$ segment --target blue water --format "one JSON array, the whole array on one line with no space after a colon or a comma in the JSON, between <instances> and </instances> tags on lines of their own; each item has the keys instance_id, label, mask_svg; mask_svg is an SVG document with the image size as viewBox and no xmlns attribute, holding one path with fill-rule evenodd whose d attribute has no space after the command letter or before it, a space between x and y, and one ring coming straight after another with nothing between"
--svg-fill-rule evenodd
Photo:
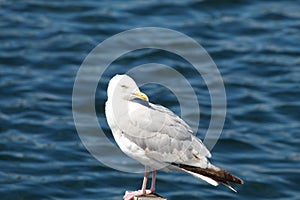
<instances>
[{"instance_id":1,"label":"blue water","mask_svg":"<svg viewBox=\"0 0 300 200\"><path fill-rule=\"evenodd\" d=\"M190 36L202 45L212 57L221 72L226 89L227 101L227 114L224 129L220 139L212 152L212 162L244 179L245 185L237 186L238 194L234 193L222 186L216 188L185 174L158 172L157 192L171 200L190 199L299 199L300 183L300 122L300 1L246 1L241 0L219 1L215 0L189 1L77 1L0 0L0 172L0 199L18 200L25 199L121 199L125 190L139 189L143 175L125 173L104 166L88 152L77 135L72 114L72 90L77 71L84 59L93 48L107 38L122 31L138 27L153 26L174 29ZM161 62L173 66L187 77L190 82L195 84L199 81L197 93L202 111L199 137L204 138L200 131L207 128L210 119L209 96L204 85L182 60L159 50L133 52L112 65L99 84L96 99L96 108L100 123L108 136L112 139L104 117L104 106L107 82L116 73L121 73L140 63ZM161 87L145 87L143 91L149 95L150 99L172 109L176 114L180 112L178 102L169 91L162 95ZM176 81L166 74L166 79Z\"/></svg>"}]
</instances>

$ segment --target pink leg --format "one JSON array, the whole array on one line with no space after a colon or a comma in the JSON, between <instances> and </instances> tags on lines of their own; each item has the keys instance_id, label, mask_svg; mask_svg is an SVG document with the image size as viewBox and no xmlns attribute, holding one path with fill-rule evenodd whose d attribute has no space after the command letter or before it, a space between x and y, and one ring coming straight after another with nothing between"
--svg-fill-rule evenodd
<instances>
[{"instance_id":1,"label":"pink leg","mask_svg":"<svg viewBox=\"0 0 300 200\"><path fill-rule=\"evenodd\" d=\"M157 170L153 169L152 178L151 188L150 189L151 193L154 193L156 188L156 171Z\"/></svg>"},{"instance_id":2,"label":"pink leg","mask_svg":"<svg viewBox=\"0 0 300 200\"><path fill-rule=\"evenodd\" d=\"M146 190L148 178L150 173L148 168L146 166L145 170L144 177L142 185L142 190L141 188L142 194L142 195L146 194Z\"/></svg>"},{"instance_id":3,"label":"pink leg","mask_svg":"<svg viewBox=\"0 0 300 200\"><path fill-rule=\"evenodd\" d=\"M137 196L141 196L146 194L150 194L154 192L155 192L155 188L156 174L156 170L153 171L152 180L151 188L150 190L146 190L147 183L149 174L150 174L149 170L146 166L145 170L144 179L143 178L142 188L141 190L130 192L126 192L123 198L125 200L133 200L133 198Z\"/></svg>"}]
</instances>

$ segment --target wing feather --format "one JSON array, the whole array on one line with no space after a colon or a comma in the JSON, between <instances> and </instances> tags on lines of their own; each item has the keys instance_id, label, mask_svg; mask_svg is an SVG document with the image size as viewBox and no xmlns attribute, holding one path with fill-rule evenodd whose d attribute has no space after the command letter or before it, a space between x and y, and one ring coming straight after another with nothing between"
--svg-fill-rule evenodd
<instances>
[{"instance_id":1,"label":"wing feather","mask_svg":"<svg viewBox=\"0 0 300 200\"><path fill-rule=\"evenodd\" d=\"M127 130L132 132L126 136L138 146L145 150L146 156L159 162L166 163L173 163L173 162L191 165L206 168L208 165L207 157L211 157L211 154L203 144L201 140L194 136L192 130L188 124L170 110L162 106L149 103L147 107L141 104L134 102L133 103L130 115L130 127L132 128Z\"/></svg>"}]
</instances>

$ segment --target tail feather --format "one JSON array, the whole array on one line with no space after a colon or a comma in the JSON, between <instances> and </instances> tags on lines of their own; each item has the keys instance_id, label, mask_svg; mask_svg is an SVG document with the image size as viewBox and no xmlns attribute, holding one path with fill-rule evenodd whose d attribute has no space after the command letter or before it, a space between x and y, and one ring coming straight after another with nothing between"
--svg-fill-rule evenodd
<instances>
[{"instance_id":1,"label":"tail feather","mask_svg":"<svg viewBox=\"0 0 300 200\"><path fill-rule=\"evenodd\" d=\"M173 163L171 164L178 167L182 170L190 174L202 179L207 182L211 184L216 186L219 182L220 183L226 186L235 192L237 191L228 183L230 182L239 184L243 184L243 180L223 170L212 165L210 168L201 168L193 166L181 164Z\"/></svg>"}]
</instances>

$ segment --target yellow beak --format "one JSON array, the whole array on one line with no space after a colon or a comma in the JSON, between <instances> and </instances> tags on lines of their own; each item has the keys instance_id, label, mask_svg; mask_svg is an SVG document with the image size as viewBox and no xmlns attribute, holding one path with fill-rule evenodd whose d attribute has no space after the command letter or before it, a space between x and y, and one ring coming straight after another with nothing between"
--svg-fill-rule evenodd
<instances>
[{"instance_id":1,"label":"yellow beak","mask_svg":"<svg viewBox=\"0 0 300 200\"><path fill-rule=\"evenodd\" d=\"M138 98L144 101L149 101L148 96L145 94L141 92L136 92L138 93L134 93L133 96Z\"/></svg>"}]
</instances>

